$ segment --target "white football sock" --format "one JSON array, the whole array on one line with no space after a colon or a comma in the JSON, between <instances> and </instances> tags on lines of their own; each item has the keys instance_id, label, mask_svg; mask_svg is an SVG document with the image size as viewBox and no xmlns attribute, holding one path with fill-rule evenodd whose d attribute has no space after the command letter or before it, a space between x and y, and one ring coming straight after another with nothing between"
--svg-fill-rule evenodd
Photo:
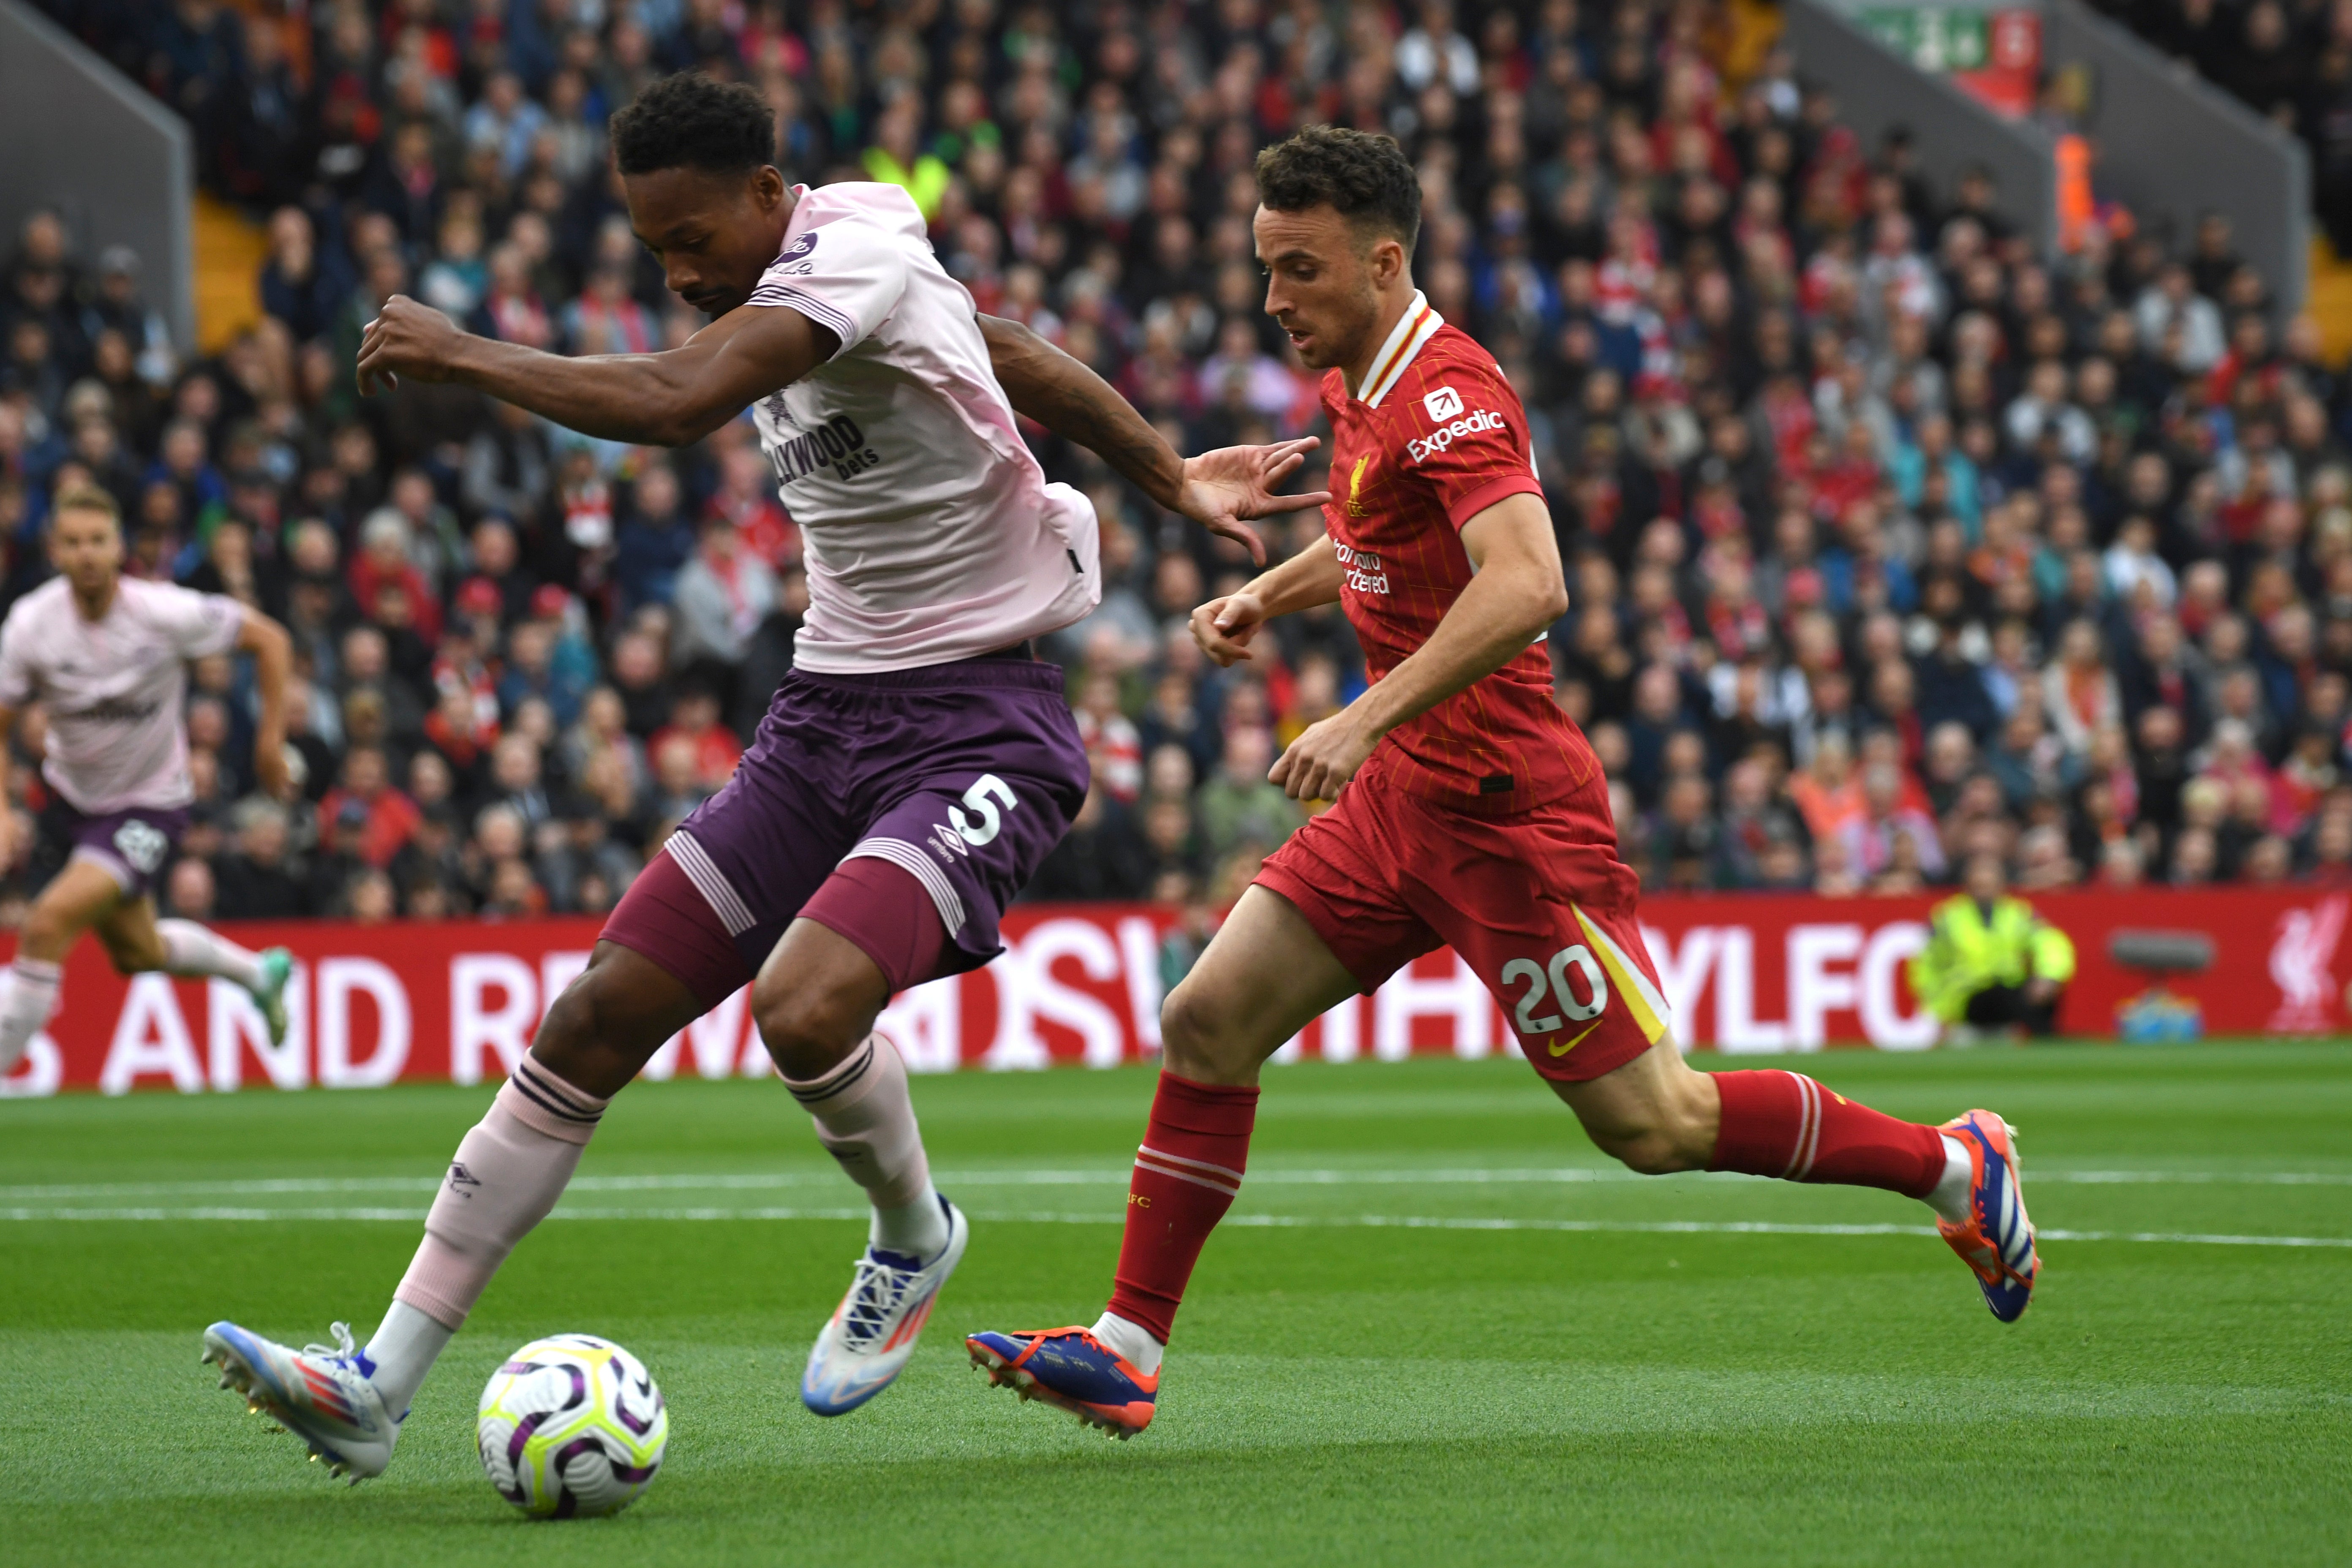
<instances>
[{"instance_id":1,"label":"white football sock","mask_svg":"<svg viewBox=\"0 0 2352 1568\"><path fill-rule=\"evenodd\" d=\"M1107 1310L1098 1319L1092 1331L1096 1337L1144 1374L1155 1374L1160 1365L1165 1347L1141 1326Z\"/></svg>"},{"instance_id":2,"label":"white football sock","mask_svg":"<svg viewBox=\"0 0 2352 1568\"><path fill-rule=\"evenodd\" d=\"M869 1226L869 1244L872 1247L928 1260L945 1247L950 1237L950 1225L937 1192L926 1179L921 1195L912 1204L889 1209L875 1208Z\"/></svg>"},{"instance_id":3,"label":"white football sock","mask_svg":"<svg viewBox=\"0 0 2352 1568\"><path fill-rule=\"evenodd\" d=\"M607 1102L570 1085L527 1056L498 1094L484 1119L463 1138L427 1216L425 1237L394 1296L455 1332L512 1247L555 1206Z\"/></svg>"},{"instance_id":4,"label":"white football sock","mask_svg":"<svg viewBox=\"0 0 2352 1568\"><path fill-rule=\"evenodd\" d=\"M1945 1173L1925 1200L1945 1221L1956 1225L1965 1223L1968 1217L1973 1182L1973 1165L1966 1146L1957 1138L1946 1133L1942 1138L1947 1156Z\"/></svg>"},{"instance_id":5,"label":"white football sock","mask_svg":"<svg viewBox=\"0 0 2352 1568\"><path fill-rule=\"evenodd\" d=\"M164 971L178 977L222 977L250 991L261 984L259 956L194 921L173 919L158 921L157 929L165 952Z\"/></svg>"},{"instance_id":6,"label":"white football sock","mask_svg":"<svg viewBox=\"0 0 2352 1568\"><path fill-rule=\"evenodd\" d=\"M415 1306L395 1300L363 1351L373 1368L369 1379L384 1399L386 1408L395 1421L404 1419L419 1385L453 1335L453 1331Z\"/></svg>"},{"instance_id":7,"label":"white football sock","mask_svg":"<svg viewBox=\"0 0 2352 1568\"><path fill-rule=\"evenodd\" d=\"M849 1176L867 1192L875 1206L869 1243L883 1249L929 1259L949 1242L949 1225L930 1180L902 1060L886 1037L873 1033L832 1069L813 1081L786 1080L787 1086L814 1119L819 1140Z\"/></svg>"},{"instance_id":8,"label":"white football sock","mask_svg":"<svg viewBox=\"0 0 2352 1568\"><path fill-rule=\"evenodd\" d=\"M0 1075L13 1069L32 1039L57 1010L61 968L59 964L19 957L0 978Z\"/></svg>"}]
</instances>

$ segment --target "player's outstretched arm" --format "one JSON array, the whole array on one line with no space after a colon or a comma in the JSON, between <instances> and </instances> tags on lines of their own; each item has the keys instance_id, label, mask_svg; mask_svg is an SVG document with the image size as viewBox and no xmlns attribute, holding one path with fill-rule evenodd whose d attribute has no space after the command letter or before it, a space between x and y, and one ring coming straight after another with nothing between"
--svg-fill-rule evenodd
<instances>
[{"instance_id":1,"label":"player's outstretched arm","mask_svg":"<svg viewBox=\"0 0 2352 1568\"><path fill-rule=\"evenodd\" d=\"M11 791L13 782L10 741L17 717L17 710L0 705L0 868L13 865L17 846L15 840L16 823Z\"/></svg>"},{"instance_id":2,"label":"player's outstretched arm","mask_svg":"<svg viewBox=\"0 0 2352 1568\"><path fill-rule=\"evenodd\" d=\"M292 643L285 628L268 616L247 609L235 646L253 655L259 707L255 740L255 777L264 795L281 799L287 795L289 778L286 744L287 686L292 665Z\"/></svg>"},{"instance_id":3,"label":"player's outstretched arm","mask_svg":"<svg viewBox=\"0 0 2352 1568\"><path fill-rule=\"evenodd\" d=\"M1255 659L1249 647L1261 626L1274 617L1339 600L1344 573L1328 532L1281 563L1255 579L1237 593L1196 606L1190 618L1190 629L1198 646L1222 667Z\"/></svg>"},{"instance_id":4,"label":"player's outstretched arm","mask_svg":"<svg viewBox=\"0 0 2352 1568\"><path fill-rule=\"evenodd\" d=\"M363 395L394 384L399 376L466 384L592 437L643 444L682 447L699 439L766 395L805 375L836 351L837 336L790 307L741 306L709 323L679 348L655 353L565 357L464 332L441 311L395 294L365 330L358 363L358 384Z\"/></svg>"},{"instance_id":5,"label":"player's outstretched arm","mask_svg":"<svg viewBox=\"0 0 2352 1568\"><path fill-rule=\"evenodd\" d=\"M994 372L1015 411L1100 457L1163 508L1197 520L1213 531L1244 543L1259 565L1267 558L1263 542L1245 520L1321 506L1330 499L1328 491L1278 496L1275 489L1298 468L1320 440L1311 437L1264 446L1221 448L1185 460L1160 432L1094 371L1021 323L982 314L978 319Z\"/></svg>"},{"instance_id":6,"label":"player's outstretched arm","mask_svg":"<svg viewBox=\"0 0 2352 1568\"><path fill-rule=\"evenodd\" d=\"M1465 546L1478 570L1425 643L1340 712L1307 729L1276 761L1268 776L1295 799L1332 799L1389 731L1508 663L1568 608L1564 577L1549 515L1540 498L1521 492L1475 514L1460 531Z\"/></svg>"}]
</instances>

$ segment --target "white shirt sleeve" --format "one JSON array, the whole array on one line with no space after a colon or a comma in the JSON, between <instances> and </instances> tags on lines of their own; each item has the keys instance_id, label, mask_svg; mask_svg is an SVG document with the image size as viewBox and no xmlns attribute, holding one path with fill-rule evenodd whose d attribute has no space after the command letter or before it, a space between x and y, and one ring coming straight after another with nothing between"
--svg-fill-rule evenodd
<instances>
[{"instance_id":1,"label":"white shirt sleeve","mask_svg":"<svg viewBox=\"0 0 2352 1568\"><path fill-rule=\"evenodd\" d=\"M789 306L835 333L840 342L836 353L846 352L877 329L895 310L907 286L907 258L897 236L856 216L840 216L812 226L794 239L768 268L747 302L756 306Z\"/></svg>"},{"instance_id":2,"label":"white shirt sleeve","mask_svg":"<svg viewBox=\"0 0 2352 1568\"><path fill-rule=\"evenodd\" d=\"M23 616L11 616L5 624L0 624L0 706L21 710L38 695L37 673L26 653L27 637Z\"/></svg>"},{"instance_id":3,"label":"white shirt sleeve","mask_svg":"<svg viewBox=\"0 0 2352 1568\"><path fill-rule=\"evenodd\" d=\"M244 623L245 606L238 601L226 595L202 593L170 584L157 584L150 595L149 616L183 658L196 659L226 652L233 647Z\"/></svg>"}]
</instances>

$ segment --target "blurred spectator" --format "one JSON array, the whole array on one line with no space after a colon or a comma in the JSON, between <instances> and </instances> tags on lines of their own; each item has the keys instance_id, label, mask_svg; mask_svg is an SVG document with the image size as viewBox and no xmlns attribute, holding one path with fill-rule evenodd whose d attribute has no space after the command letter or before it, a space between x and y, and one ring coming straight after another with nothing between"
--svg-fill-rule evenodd
<instances>
[{"instance_id":1,"label":"blurred spectator","mask_svg":"<svg viewBox=\"0 0 2352 1568\"><path fill-rule=\"evenodd\" d=\"M291 839L289 814L278 803L256 797L241 803L234 815L236 836L233 848L222 858L217 869L219 915L228 919L295 919L313 914L304 880L297 875L290 858Z\"/></svg>"},{"instance_id":2,"label":"blurred spectator","mask_svg":"<svg viewBox=\"0 0 2352 1568\"><path fill-rule=\"evenodd\" d=\"M1212 859L1223 859L1244 842L1254 844L1261 857L1284 841L1305 818L1300 806L1265 776L1275 758L1268 734L1253 725L1236 724L1227 728L1220 767L1198 791L1196 809L1203 843Z\"/></svg>"},{"instance_id":3,"label":"blurred spectator","mask_svg":"<svg viewBox=\"0 0 2352 1568\"><path fill-rule=\"evenodd\" d=\"M201 673L186 712L204 801L189 847L221 911L347 910L367 920L604 908L676 820L725 780L792 661L807 594L802 541L746 419L673 453L584 441L457 386L407 386L362 403L351 378L359 331L388 291L412 289L477 332L563 353L646 352L698 330L634 244L604 158L604 118L661 70L701 63L761 83L793 180L888 179L908 190L978 308L1023 320L1118 384L1182 449L1323 431L1311 381L1263 316L1249 232L1254 150L1312 119L1390 130L1423 175L1420 283L1520 384L1572 594L1549 639L1557 698L1603 759L1622 851L1652 887L1935 887L1985 852L2021 883L2352 879L2352 379L2266 293L2225 220L2096 222L2074 252L2040 256L1982 169L1939 186L1901 136L1866 151L1782 49L1757 65L1723 5L1320 10L1242 5L1153 15L1146 29L1069 5L928 12L689 4L437 6L358 0L287 10L39 2L190 120L200 179L260 225L259 326L181 365L129 254L92 249L56 212L33 213L9 240L0 288L0 600L37 585L49 493L85 472L125 501L134 569L230 594L283 616L298 642L299 799L242 802L251 678L226 665ZM1279 748L1361 689L1362 655L1334 605L1283 618L1240 669L1206 665L1182 626L1192 607L1247 579L1246 555L1156 510L1090 455L1024 426L1051 478L1082 490L1100 517L1104 607L1051 640L1099 776L1083 824L1038 887L1217 903L1304 817L1264 776ZM2347 54L2326 8L2183 11L2170 0L2100 2L2311 141L2321 220L2352 253L2352 158L2326 110ZM1277 559L1318 538L1311 513L1263 530Z\"/></svg>"},{"instance_id":4,"label":"blurred spectator","mask_svg":"<svg viewBox=\"0 0 2352 1568\"><path fill-rule=\"evenodd\" d=\"M417 827L418 810L406 795L388 783L385 753L373 746L356 746L344 756L340 784L323 797L319 806L320 845L323 853L356 860L380 869L389 865Z\"/></svg>"}]
</instances>

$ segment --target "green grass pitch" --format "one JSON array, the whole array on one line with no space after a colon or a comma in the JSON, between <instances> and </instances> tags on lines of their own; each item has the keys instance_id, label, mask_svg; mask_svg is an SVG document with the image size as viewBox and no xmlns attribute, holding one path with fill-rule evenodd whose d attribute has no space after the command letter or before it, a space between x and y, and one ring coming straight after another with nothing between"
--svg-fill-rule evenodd
<instances>
[{"instance_id":1,"label":"green grass pitch","mask_svg":"<svg viewBox=\"0 0 2352 1568\"><path fill-rule=\"evenodd\" d=\"M1611 1168L1521 1063L1441 1061L1270 1068L1246 1191L1196 1275L1151 1430L1122 1446L985 1384L960 1350L964 1331L1091 1321L1108 1289L1123 1181L1151 1089L1144 1070L919 1079L916 1094L941 1186L974 1214L974 1243L901 1384L862 1411L828 1423L798 1405L797 1369L863 1238L856 1200L774 1083L641 1085L615 1103L562 1210L522 1246L420 1396L388 1476L339 1488L198 1365L199 1330L220 1315L299 1343L343 1317L369 1329L405 1262L440 1168L488 1088L0 1103L0 1553L7 1563L327 1564L1104 1563L2293 1563L2352 1558L2352 1047L2252 1045L1816 1057L1804 1064L1831 1087L1901 1116L1937 1121L1982 1103L2017 1123L2047 1269L2033 1310L2004 1329L1912 1203L1882 1194L1695 1175L1644 1181ZM667 1392L673 1432L666 1468L644 1503L614 1521L530 1524L492 1494L471 1451L475 1396L505 1351L563 1329L612 1335L646 1358Z\"/></svg>"}]
</instances>

